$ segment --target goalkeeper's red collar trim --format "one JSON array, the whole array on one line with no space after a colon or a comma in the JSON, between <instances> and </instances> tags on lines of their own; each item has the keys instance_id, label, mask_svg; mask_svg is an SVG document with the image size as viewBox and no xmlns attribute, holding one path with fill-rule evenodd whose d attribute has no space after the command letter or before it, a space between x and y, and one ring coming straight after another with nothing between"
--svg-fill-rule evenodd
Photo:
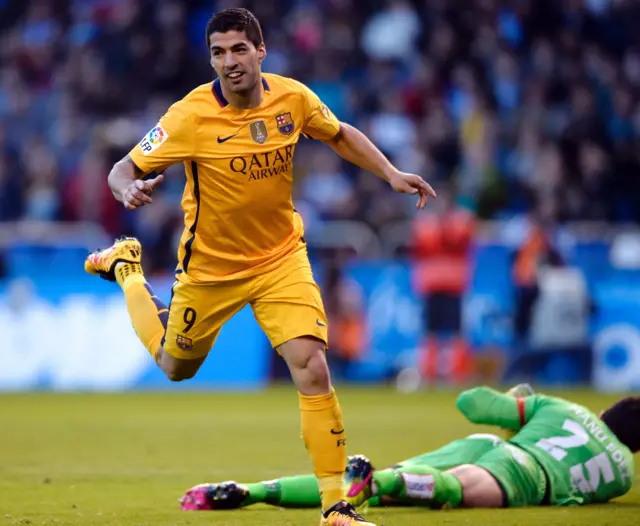
<instances>
[{"instance_id":1,"label":"goalkeeper's red collar trim","mask_svg":"<svg viewBox=\"0 0 640 526\"><path fill-rule=\"evenodd\" d=\"M520 421L520 427L522 428L526 424L526 420L525 399L523 398L518 398L517 400L518 410Z\"/></svg>"}]
</instances>

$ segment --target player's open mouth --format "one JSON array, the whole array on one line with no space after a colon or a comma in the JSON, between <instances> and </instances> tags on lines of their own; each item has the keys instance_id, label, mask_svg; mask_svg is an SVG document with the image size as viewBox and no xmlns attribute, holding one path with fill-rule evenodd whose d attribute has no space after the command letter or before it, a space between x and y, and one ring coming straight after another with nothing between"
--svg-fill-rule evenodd
<instances>
[{"instance_id":1,"label":"player's open mouth","mask_svg":"<svg viewBox=\"0 0 640 526\"><path fill-rule=\"evenodd\" d=\"M227 73L227 78L231 80L232 83L239 83L242 79L244 76L244 72L233 72L228 74Z\"/></svg>"}]
</instances>

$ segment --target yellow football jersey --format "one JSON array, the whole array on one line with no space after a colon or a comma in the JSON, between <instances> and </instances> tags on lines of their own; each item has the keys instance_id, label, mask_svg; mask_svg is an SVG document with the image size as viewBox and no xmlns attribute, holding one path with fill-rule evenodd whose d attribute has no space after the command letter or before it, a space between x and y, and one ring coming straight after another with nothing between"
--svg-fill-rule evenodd
<instances>
[{"instance_id":1,"label":"yellow football jersey","mask_svg":"<svg viewBox=\"0 0 640 526\"><path fill-rule=\"evenodd\" d=\"M229 104L224 98L219 80L200 86L172 106L159 122L130 153L131 158L144 174L154 171L158 172L177 162L184 162L187 180L182 200L185 224L178 254L178 280L208 282L242 278L268 271L275 266L283 255L302 248L303 224L292 203L293 159L296 144L302 134L317 140L329 140L339 132L339 121L311 90L295 80L271 74L262 74L263 100L257 108L239 109Z\"/></svg>"}]
</instances>

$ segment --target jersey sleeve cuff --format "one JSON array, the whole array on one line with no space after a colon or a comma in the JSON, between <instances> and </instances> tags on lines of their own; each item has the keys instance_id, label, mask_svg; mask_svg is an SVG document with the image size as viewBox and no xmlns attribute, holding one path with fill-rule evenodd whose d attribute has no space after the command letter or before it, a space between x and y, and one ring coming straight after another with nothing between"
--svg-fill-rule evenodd
<instances>
[{"instance_id":1,"label":"jersey sleeve cuff","mask_svg":"<svg viewBox=\"0 0 640 526\"><path fill-rule=\"evenodd\" d=\"M518 398L517 401L520 424L521 429L526 423L526 418L525 399L523 398Z\"/></svg>"},{"instance_id":2,"label":"jersey sleeve cuff","mask_svg":"<svg viewBox=\"0 0 640 526\"><path fill-rule=\"evenodd\" d=\"M137 153L135 149L129 152L129 157L136 170L136 175L138 178L142 177L152 171L150 167L146 166L144 160L141 155Z\"/></svg>"}]
</instances>

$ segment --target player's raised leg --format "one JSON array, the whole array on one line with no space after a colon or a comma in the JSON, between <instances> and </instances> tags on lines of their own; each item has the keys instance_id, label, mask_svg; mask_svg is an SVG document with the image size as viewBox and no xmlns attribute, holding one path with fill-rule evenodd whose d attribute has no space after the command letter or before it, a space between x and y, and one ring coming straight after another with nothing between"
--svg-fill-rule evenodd
<instances>
[{"instance_id":1,"label":"player's raised leg","mask_svg":"<svg viewBox=\"0 0 640 526\"><path fill-rule=\"evenodd\" d=\"M117 240L110 248L103 250L98 250L90 254L85 261L85 269L88 273L97 275L109 281L117 281L124 293L129 313L138 336L153 358L157 362L162 339L165 332L169 311L168 307L159 300L147 282L141 267L142 247L137 238L123 237Z\"/></svg>"},{"instance_id":2,"label":"player's raised leg","mask_svg":"<svg viewBox=\"0 0 640 526\"><path fill-rule=\"evenodd\" d=\"M199 350L193 351L193 340L183 335L181 340L173 334L174 345L183 345L188 351L185 357L176 357L174 353L167 352L163 346L170 318L170 308L158 298L146 280L141 266L142 248L140 242L135 238L121 237L110 248L96 251L88 256L85 262L85 269L88 273L100 276L109 281L116 281L122 288L131 320L137 335L154 360L171 381L179 381L193 377L203 362L216 334L205 334L206 338L197 338ZM197 314L194 309L185 307L183 312L176 313L184 317L182 321L195 323ZM174 311L181 306L171 306ZM182 301L189 303L188 297ZM200 351L206 347L205 353Z\"/></svg>"}]
</instances>

